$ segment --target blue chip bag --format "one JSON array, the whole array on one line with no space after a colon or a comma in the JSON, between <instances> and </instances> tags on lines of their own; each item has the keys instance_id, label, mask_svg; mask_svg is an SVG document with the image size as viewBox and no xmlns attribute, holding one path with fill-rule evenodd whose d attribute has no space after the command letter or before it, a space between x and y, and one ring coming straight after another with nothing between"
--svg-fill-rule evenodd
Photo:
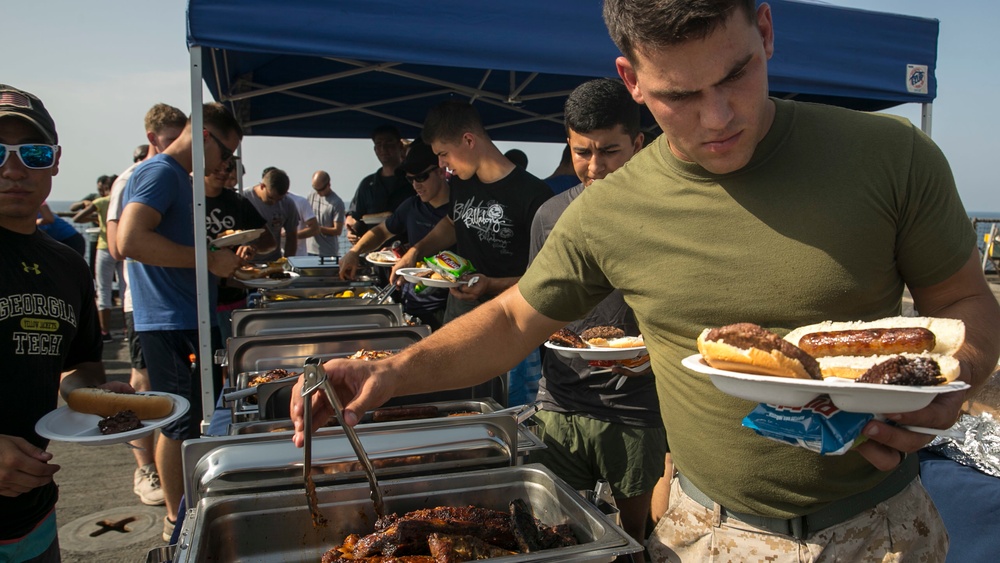
<instances>
[{"instance_id":1,"label":"blue chip bag","mask_svg":"<svg viewBox=\"0 0 1000 563\"><path fill-rule=\"evenodd\" d=\"M822 395L801 407L788 407L765 404L760 404L743 419L742 425L767 438L805 448L823 455L842 455L866 438L860 435L862 429L875 415L867 413L856 413L842 411L834 405L828 396Z\"/></svg>"}]
</instances>

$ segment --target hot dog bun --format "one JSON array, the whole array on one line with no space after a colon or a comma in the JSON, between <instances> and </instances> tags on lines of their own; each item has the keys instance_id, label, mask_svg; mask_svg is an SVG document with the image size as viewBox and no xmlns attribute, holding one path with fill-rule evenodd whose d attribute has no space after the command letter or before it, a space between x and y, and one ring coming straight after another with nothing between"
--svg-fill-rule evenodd
<instances>
[{"instance_id":1,"label":"hot dog bun","mask_svg":"<svg viewBox=\"0 0 1000 563\"><path fill-rule=\"evenodd\" d=\"M745 373L804 379L821 379L821 372L816 360L790 343L782 339L776 334L751 323L740 323L714 329L705 329L697 339L698 350L707 363L714 368Z\"/></svg>"},{"instance_id":2,"label":"hot dog bun","mask_svg":"<svg viewBox=\"0 0 1000 563\"><path fill-rule=\"evenodd\" d=\"M125 410L131 410L142 420L162 418L169 415L173 409L173 402L168 396L117 393L97 388L82 388L71 391L66 399L68 406L78 412L109 417Z\"/></svg>"},{"instance_id":3,"label":"hot dog bun","mask_svg":"<svg viewBox=\"0 0 1000 563\"><path fill-rule=\"evenodd\" d=\"M823 377L837 377L851 379L857 379L876 365L898 356L913 358L925 357L936 361L946 382L951 382L957 379L960 374L960 362L952 356L939 354L899 354L897 355L884 355L863 357L859 356L834 356L818 358L819 363Z\"/></svg>"},{"instance_id":4,"label":"hot dog bun","mask_svg":"<svg viewBox=\"0 0 1000 563\"><path fill-rule=\"evenodd\" d=\"M878 329L922 328L929 330L933 333L935 341L932 349L925 351L934 354L952 355L964 344L965 332L965 326L962 320L942 318L920 317L889 317L873 321L836 322L828 321L798 328L786 335L784 339L799 347L802 338L808 334L822 332L829 333L833 332ZM872 355L871 350L859 349L851 353L836 354L843 356L865 356ZM907 350L912 353L919 353L923 350Z\"/></svg>"}]
</instances>

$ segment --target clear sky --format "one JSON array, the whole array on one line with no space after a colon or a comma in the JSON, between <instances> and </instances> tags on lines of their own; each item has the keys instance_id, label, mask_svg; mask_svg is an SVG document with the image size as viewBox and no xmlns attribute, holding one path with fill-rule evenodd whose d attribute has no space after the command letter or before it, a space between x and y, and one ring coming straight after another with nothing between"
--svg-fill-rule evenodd
<instances>
[{"instance_id":1,"label":"clear sky","mask_svg":"<svg viewBox=\"0 0 1000 563\"><path fill-rule=\"evenodd\" d=\"M93 191L97 176L118 173L129 165L133 148L144 141L142 121L146 110L155 102L165 102L190 112L190 74L185 38L185 0L49 0L45 2L3 2L4 54L0 67L0 80L40 95L55 118L64 152L60 172L53 184L52 200L73 200ZM834 4L940 19L937 99L933 111L933 136L949 158L968 211L1000 211L996 188L998 112L1000 41L995 25L1000 21L1000 3L995 0L835 0ZM246 137L243 156L249 170L245 182L254 183L265 166L277 166L289 172L293 191L306 195L312 172L320 168L330 172L335 190L346 200L352 196L359 180L378 166L369 141ZM547 177L558 163L561 145L518 144L529 156L529 172ZM890 110L919 124L920 106L910 105ZM780 50L781 26L776 27L777 46ZM499 143L503 151L516 145Z\"/></svg>"}]
</instances>

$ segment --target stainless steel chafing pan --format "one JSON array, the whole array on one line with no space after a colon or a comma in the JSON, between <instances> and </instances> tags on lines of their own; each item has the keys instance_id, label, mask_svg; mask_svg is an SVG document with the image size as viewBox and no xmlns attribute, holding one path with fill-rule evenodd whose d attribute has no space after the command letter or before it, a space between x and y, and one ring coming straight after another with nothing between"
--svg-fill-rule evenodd
<instances>
[{"instance_id":1,"label":"stainless steel chafing pan","mask_svg":"<svg viewBox=\"0 0 1000 563\"><path fill-rule=\"evenodd\" d=\"M425 326L401 326L394 327L333 332L285 334L253 337L234 337L229 340L227 353L230 372L238 374L245 371L261 371L277 368L300 371L305 359L315 356L325 361L332 358L349 356L361 349L401 349L428 336L431 330Z\"/></svg>"},{"instance_id":2,"label":"stainless steel chafing pan","mask_svg":"<svg viewBox=\"0 0 1000 563\"><path fill-rule=\"evenodd\" d=\"M481 400L461 400L414 404L410 406L435 406L441 415L433 419L422 420L433 420L463 413L491 414L501 409L499 403L489 397ZM264 420L240 422L235 422L230 425L229 434L234 435L273 434L282 433L290 438L293 427L290 418L280 420ZM544 444L532 431L533 424L528 421L518 427L517 450L520 456L534 450L545 448ZM372 422L373 412L367 412L360 420L359 425L370 425L382 427L391 427L405 422L419 425L419 420L410 421ZM331 419L331 427L335 427L336 421ZM319 432L325 432L321 428Z\"/></svg>"},{"instance_id":3,"label":"stainless steel chafing pan","mask_svg":"<svg viewBox=\"0 0 1000 563\"><path fill-rule=\"evenodd\" d=\"M205 498L189 511L180 534L181 539L174 559L176 563L203 561L230 562L240 561L275 562L317 562L324 552L338 544L350 533L366 534L373 531L374 518L367 482L333 487L322 487L317 491L321 511L331 520L327 528L313 528L302 490L265 492L242 496ZM579 545L491 559L499 563L574 562L609 562L619 555L641 551L641 547L597 509L541 465L526 465L480 470L446 475L388 480L382 481L389 510L399 513L442 505L464 506L471 504L506 512L510 500L520 498L528 502L537 518L546 525L568 523L579 541Z\"/></svg>"},{"instance_id":4,"label":"stainless steel chafing pan","mask_svg":"<svg viewBox=\"0 0 1000 563\"><path fill-rule=\"evenodd\" d=\"M278 334L392 327L404 325L402 306L397 304L375 305L358 305L355 301L352 305L332 308L289 308L267 309L243 309L234 311L232 315L233 336L264 336Z\"/></svg>"}]
</instances>

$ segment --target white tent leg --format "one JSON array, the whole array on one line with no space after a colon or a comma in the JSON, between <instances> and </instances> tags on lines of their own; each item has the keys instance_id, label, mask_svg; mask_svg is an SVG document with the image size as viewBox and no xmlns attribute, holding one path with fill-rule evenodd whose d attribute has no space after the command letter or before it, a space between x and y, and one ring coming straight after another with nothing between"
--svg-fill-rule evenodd
<instances>
[{"instance_id":1,"label":"white tent leg","mask_svg":"<svg viewBox=\"0 0 1000 563\"><path fill-rule=\"evenodd\" d=\"M922 109L921 118L921 128L923 132L929 136L931 136L932 122L932 103L929 102L921 104Z\"/></svg>"},{"instance_id":2,"label":"white tent leg","mask_svg":"<svg viewBox=\"0 0 1000 563\"><path fill-rule=\"evenodd\" d=\"M203 85L201 47L195 46L190 48L192 144L194 229L199 347L202 411L203 415L202 430L206 429L214 411L215 401L213 383L213 352L211 346L211 319L214 312L210 310L209 295L209 273L207 263L206 222L204 178L205 163L204 158L204 136L200 133L204 128L202 111L203 101Z\"/></svg>"}]
</instances>

